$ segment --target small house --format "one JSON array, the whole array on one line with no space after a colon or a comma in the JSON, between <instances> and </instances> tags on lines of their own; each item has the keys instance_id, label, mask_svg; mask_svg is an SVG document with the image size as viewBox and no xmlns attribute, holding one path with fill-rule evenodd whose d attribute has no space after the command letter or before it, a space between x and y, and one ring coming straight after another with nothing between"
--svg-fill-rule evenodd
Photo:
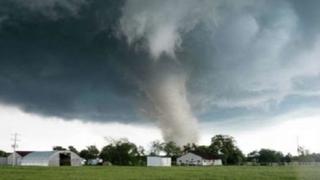
<instances>
[{"instance_id":1,"label":"small house","mask_svg":"<svg viewBox=\"0 0 320 180\"><path fill-rule=\"evenodd\" d=\"M204 154L189 152L185 154L178 158L177 159L177 165L183 165L200 166L207 166L218 165L222 165L222 161L220 158L212 156L213 155Z\"/></svg>"}]
</instances>

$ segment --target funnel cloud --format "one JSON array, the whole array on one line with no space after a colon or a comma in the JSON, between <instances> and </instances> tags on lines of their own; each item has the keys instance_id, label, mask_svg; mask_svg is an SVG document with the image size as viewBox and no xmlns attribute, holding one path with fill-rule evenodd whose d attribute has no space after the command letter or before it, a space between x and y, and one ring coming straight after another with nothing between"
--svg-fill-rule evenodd
<instances>
[{"instance_id":1,"label":"funnel cloud","mask_svg":"<svg viewBox=\"0 0 320 180\"><path fill-rule=\"evenodd\" d=\"M179 145L183 145L187 143L193 142L197 142L199 133L198 132L198 121L192 113L190 105L187 98L186 83L186 77L184 73L175 72L171 69L172 70L164 74L160 73L154 73L146 84L145 91L150 102L151 106L145 108L146 114L152 119L156 120L158 127L160 127L163 136L165 140L175 142Z\"/></svg>"},{"instance_id":2,"label":"funnel cloud","mask_svg":"<svg viewBox=\"0 0 320 180\"><path fill-rule=\"evenodd\" d=\"M132 47L138 44L142 44L143 50L147 50L154 61L155 70L146 83L145 91L150 101L153 106L153 110L148 110L151 119L156 119L159 127L161 128L164 139L168 141L173 141L180 145L197 142L198 136L198 121L192 113L190 105L187 98L187 93L186 86L187 76L179 64L184 59L180 59L174 54L181 48L182 38L182 34L189 32L202 20L204 16L208 16L210 11L202 12L207 9L208 1L199 2L189 1L156 1L152 2L144 0L139 1L127 1L123 9L123 15L120 21L121 29L124 35L126 35L128 42ZM157 67L158 65L157 61L161 61L162 58L166 58L168 66L178 66L180 72L175 72L177 68L169 68L166 70Z\"/></svg>"}]
</instances>

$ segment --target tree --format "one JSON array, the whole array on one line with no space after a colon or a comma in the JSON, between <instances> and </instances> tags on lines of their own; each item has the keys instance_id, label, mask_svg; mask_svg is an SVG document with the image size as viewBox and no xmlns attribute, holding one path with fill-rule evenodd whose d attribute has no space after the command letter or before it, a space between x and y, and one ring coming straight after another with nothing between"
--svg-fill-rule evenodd
<instances>
[{"instance_id":1,"label":"tree","mask_svg":"<svg viewBox=\"0 0 320 180\"><path fill-rule=\"evenodd\" d=\"M125 139L120 139L118 140L113 140L113 142L104 147L101 151L100 156L104 161L108 161L116 165L135 165L142 164L143 162L143 158L142 160L143 154L142 154L144 151L142 147L138 149L136 145L132 143Z\"/></svg>"},{"instance_id":2,"label":"tree","mask_svg":"<svg viewBox=\"0 0 320 180\"><path fill-rule=\"evenodd\" d=\"M64 148L61 146L54 146L53 149L55 151L63 151L67 149L65 148Z\"/></svg>"},{"instance_id":3,"label":"tree","mask_svg":"<svg viewBox=\"0 0 320 180\"><path fill-rule=\"evenodd\" d=\"M283 161L287 163L290 163L291 162L293 157L292 156L289 152L286 156L285 155Z\"/></svg>"},{"instance_id":4,"label":"tree","mask_svg":"<svg viewBox=\"0 0 320 180\"><path fill-rule=\"evenodd\" d=\"M86 149L82 150L81 150L79 154L80 156L81 157L87 160L92 159L92 156L88 153L90 152Z\"/></svg>"},{"instance_id":5,"label":"tree","mask_svg":"<svg viewBox=\"0 0 320 180\"><path fill-rule=\"evenodd\" d=\"M98 157L99 155L99 151L96 146L92 145L90 146L89 146L85 149L80 151L79 155L81 155L79 156L87 160L92 159L94 159Z\"/></svg>"},{"instance_id":6,"label":"tree","mask_svg":"<svg viewBox=\"0 0 320 180\"><path fill-rule=\"evenodd\" d=\"M202 145L200 146L196 146L194 143L193 146L193 151L190 152L193 152L197 154L205 154L212 155L212 156L216 155L215 153L211 152L209 147L207 146Z\"/></svg>"},{"instance_id":7,"label":"tree","mask_svg":"<svg viewBox=\"0 0 320 180\"><path fill-rule=\"evenodd\" d=\"M195 151L196 147L196 144L192 143L193 144L189 143L185 145L184 144L182 151L184 153L186 153L190 152Z\"/></svg>"},{"instance_id":8,"label":"tree","mask_svg":"<svg viewBox=\"0 0 320 180\"><path fill-rule=\"evenodd\" d=\"M176 143L172 141L166 142L161 142L158 140L151 142L151 146L150 155L160 155L161 152L163 152L167 155L165 156L176 157L181 155L183 151L182 150Z\"/></svg>"},{"instance_id":9,"label":"tree","mask_svg":"<svg viewBox=\"0 0 320 180\"><path fill-rule=\"evenodd\" d=\"M247 161L257 163L259 159L259 152L257 150L250 152L247 156Z\"/></svg>"},{"instance_id":10,"label":"tree","mask_svg":"<svg viewBox=\"0 0 320 180\"><path fill-rule=\"evenodd\" d=\"M309 152L308 154L307 153L303 154L302 154L296 157L294 157L292 158L300 162L320 162L320 154L314 153L310 154Z\"/></svg>"},{"instance_id":11,"label":"tree","mask_svg":"<svg viewBox=\"0 0 320 180\"><path fill-rule=\"evenodd\" d=\"M233 151L229 152L229 154L227 158L227 163L230 164L241 164L244 160L245 159L244 155L241 150L237 147L235 147Z\"/></svg>"},{"instance_id":12,"label":"tree","mask_svg":"<svg viewBox=\"0 0 320 180\"><path fill-rule=\"evenodd\" d=\"M175 157L180 156L182 153L182 151L180 147L176 145L177 144L171 141L170 142L164 143L163 144L163 150L166 154L166 156Z\"/></svg>"},{"instance_id":13,"label":"tree","mask_svg":"<svg viewBox=\"0 0 320 180\"><path fill-rule=\"evenodd\" d=\"M244 156L240 149L235 145L236 143L233 137L232 136L224 135L215 135L211 140L211 144L209 147L211 153L216 155L220 155L224 164L237 164L241 163L244 159Z\"/></svg>"},{"instance_id":14,"label":"tree","mask_svg":"<svg viewBox=\"0 0 320 180\"><path fill-rule=\"evenodd\" d=\"M267 165L267 164L277 162L277 163L281 162L284 158L283 154L279 151L272 150L270 149L261 149L259 152L259 157L258 159L260 164Z\"/></svg>"},{"instance_id":15,"label":"tree","mask_svg":"<svg viewBox=\"0 0 320 180\"><path fill-rule=\"evenodd\" d=\"M68 147L69 151L73 152L77 154L79 154L79 153L75 147L74 146L70 146Z\"/></svg>"},{"instance_id":16,"label":"tree","mask_svg":"<svg viewBox=\"0 0 320 180\"><path fill-rule=\"evenodd\" d=\"M0 150L0 157L6 157L7 155L8 154L4 151Z\"/></svg>"},{"instance_id":17,"label":"tree","mask_svg":"<svg viewBox=\"0 0 320 180\"><path fill-rule=\"evenodd\" d=\"M145 156L145 150L143 146L138 146L138 150L137 148L138 152L138 154L141 156Z\"/></svg>"},{"instance_id":18,"label":"tree","mask_svg":"<svg viewBox=\"0 0 320 180\"><path fill-rule=\"evenodd\" d=\"M98 157L99 155L99 151L95 145L90 145L92 146L88 146L87 149L89 153L92 158L93 159Z\"/></svg>"},{"instance_id":19,"label":"tree","mask_svg":"<svg viewBox=\"0 0 320 180\"><path fill-rule=\"evenodd\" d=\"M163 148L163 143L162 143L158 140L151 142L150 156L151 155L160 155L160 154L163 150L164 146Z\"/></svg>"}]
</instances>

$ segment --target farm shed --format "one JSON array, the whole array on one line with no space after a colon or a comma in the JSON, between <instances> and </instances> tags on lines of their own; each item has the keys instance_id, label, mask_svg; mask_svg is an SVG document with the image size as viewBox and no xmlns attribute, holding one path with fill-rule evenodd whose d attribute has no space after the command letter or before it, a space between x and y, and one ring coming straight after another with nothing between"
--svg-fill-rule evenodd
<instances>
[{"instance_id":1,"label":"farm shed","mask_svg":"<svg viewBox=\"0 0 320 180\"><path fill-rule=\"evenodd\" d=\"M190 152L188 153L187 153L178 158L177 159L177 165L184 165L203 166L218 165L222 165L222 160L216 157L210 156L212 155L204 154L199 154Z\"/></svg>"},{"instance_id":2,"label":"farm shed","mask_svg":"<svg viewBox=\"0 0 320 180\"><path fill-rule=\"evenodd\" d=\"M147 166L171 166L171 158L169 157L153 156L148 156L147 159Z\"/></svg>"},{"instance_id":3,"label":"farm shed","mask_svg":"<svg viewBox=\"0 0 320 180\"><path fill-rule=\"evenodd\" d=\"M7 158L7 164L9 165L13 165L13 163L16 165L21 165L21 162L24 157L32 152L33 151L17 151L14 153L9 154L9 156Z\"/></svg>"},{"instance_id":4,"label":"farm shed","mask_svg":"<svg viewBox=\"0 0 320 180\"><path fill-rule=\"evenodd\" d=\"M69 151L39 151L37 152L33 152L29 154L22 159L21 164L23 166L80 166L83 164L81 163L83 159L73 152Z\"/></svg>"}]
</instances>

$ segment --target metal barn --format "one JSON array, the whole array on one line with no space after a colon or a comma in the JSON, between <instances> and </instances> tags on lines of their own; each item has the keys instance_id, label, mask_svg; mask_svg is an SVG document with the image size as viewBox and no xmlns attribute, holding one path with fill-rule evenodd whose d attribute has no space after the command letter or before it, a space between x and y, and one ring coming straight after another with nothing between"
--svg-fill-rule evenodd
<instances>
[{"instance_id":1,"label":"metal barn","mask_svg":"<svg viewBox=\"0 0 320 180\"><path fill-rule=\"evenodd\" d=\"M39 151L37 152L33 152L29 154L22 159L21 164L23 166L80 166L83 164L81 163L83 159L73 152L69 151Z\"/></svg>"}]
</instances>

